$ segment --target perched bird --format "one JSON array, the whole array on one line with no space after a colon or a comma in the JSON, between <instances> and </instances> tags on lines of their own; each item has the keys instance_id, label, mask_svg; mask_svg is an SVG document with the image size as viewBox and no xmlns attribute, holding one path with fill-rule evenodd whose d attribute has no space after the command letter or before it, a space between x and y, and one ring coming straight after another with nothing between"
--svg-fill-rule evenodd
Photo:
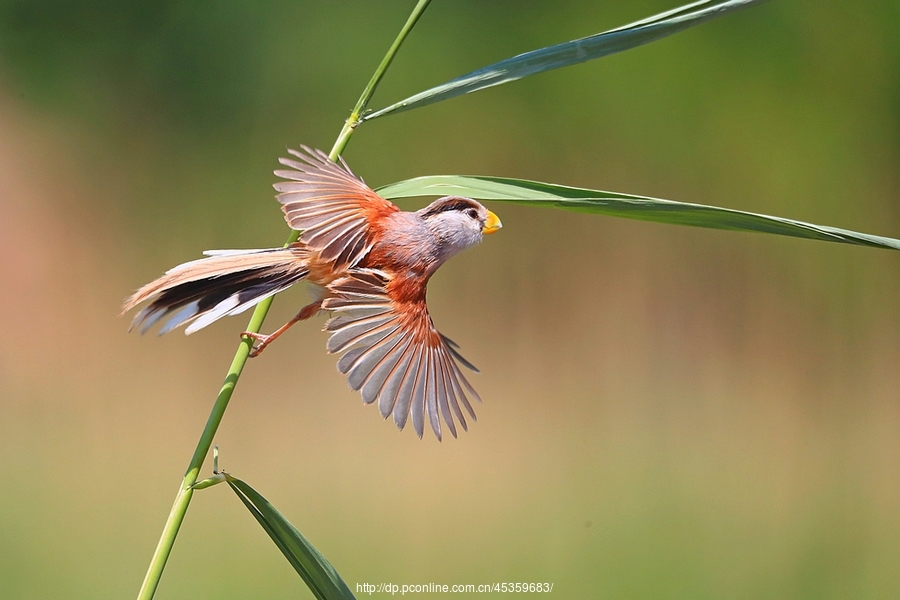
<instances>
[{"instance_id":1,"label":"perched bird","mask_svg":"<svg viewBox=\"0 0 900 600\"><path fill-rule=\"evenodd\" d=\"M298 241L284 248L207 251L208 257L179 265L140 289L124 302L122 314L147 301L132 323L142 333L161 321L160 336L184 324L188 335L225 316L237 314L304 279L314 284L315 300L273 334L241 333L257 342L250 355L255 356L291 326L324 310L335 314L324 327L331 334L326 347L330 353L344 353L337 364L352 389L360 391L365 405L377 401L381 415L402 429L410 416L417 435L422 438L426 418L439 441L442 436L441 417L453 436L457 436L455 421L468 430L461 406L475 420L469 397L481 401L458 365L478 371L458 353L456 344L435 329L426 304L426 288L430 277L447 260L503 226L497 216L473 199L451 196L440 198L421 210L407 213L376 193L352 173L345 162L334 163L323 152L304 147L302 151L287 150L293 157L278 160L286 169L274 171L283 180L274 184L289 227L302 231Z\"/></svg>"}]
</instances>

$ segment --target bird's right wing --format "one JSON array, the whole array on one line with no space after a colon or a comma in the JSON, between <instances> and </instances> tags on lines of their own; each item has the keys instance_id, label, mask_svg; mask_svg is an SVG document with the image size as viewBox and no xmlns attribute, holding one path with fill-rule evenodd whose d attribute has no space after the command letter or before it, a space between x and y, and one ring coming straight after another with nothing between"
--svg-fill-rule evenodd
<instances>
[{"instance_id":1,"label":"bird's right wing","mask_svg":"<svg viewBox=\"0 0 900 600\"><path fill-rule=\"evenodd\" d=\"M302 146L302 151L288 150L297 160L283 157L278 161L289 169L275 170L276 175L286 180L274 184L288 225L293 229L302 231L301 239L310 249L319 250L321 259L334 262L336 267L353 266L368 253L379 233L383 218L400 210L397 206L377 194L351 172L345 163L335 163L322 151Z\"/></svg>"},{"instance_id":2,"label":"bird's right wing","mask_svg":"<svg viewBox=\"0 0 900 600\"><path fill-rule=\"evenodd\" d=\"M422 438L426 413L436 437L442 439L439 413L453 436L457 436L454 415L464 430L468 428L460 404L474 420L476 416L466 395L481 402L479 397L462 373L457 363L478 371L459 354L454 343L436 330L428 313L422 283L420 292L403 287L388 272L366 269L358 269L330 284L322 308L337 313L325 326L331 334L327 347L331 353L345 352L337 364L340 372L347 375L350 387L361 392L364 403L371 404L377 399L380 412L385 419L392 414L396 425L402 429L410 416L417 435Z\"/></svg>"}]
</instances>

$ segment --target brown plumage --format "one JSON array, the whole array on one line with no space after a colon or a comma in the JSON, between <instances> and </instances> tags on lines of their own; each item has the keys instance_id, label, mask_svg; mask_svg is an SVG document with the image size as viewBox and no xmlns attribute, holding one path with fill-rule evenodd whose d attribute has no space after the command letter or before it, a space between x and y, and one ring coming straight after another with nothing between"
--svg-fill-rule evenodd
<instances>
[{"instance_id":1,"label":"brown plumage","mask_svg":"<svg viewBox=\"0 0 900 600\"><path fill-rule=\"evenodd\" d=\"M442 436L441 419L456 437L456 423L467 430L463 409L472 419L476 418L469 399L480 400L458 365L477 370L459 354L454 343L435 330L425 302L428 279L447 259L502 227L498 218L475 200L458 197L445 197L416 212L406 212L379 196L352 173L345 163L333 163L323 152L303 147L303 152L288 150L293 157L279 159L288 168L274 173L285 180L274 184L289 226L302 231L299 241L283 249L207 251L208 257L182 264L135 292L123 305L123 314L146 301L146 305L131 323L143 332L165 319L160 335L184 324L188 335L225 316L236 314L304 279L322 288L321 298L302 309L295 318L270 335L243 333L259 342L250 355L255 356L292 325L324 309L335 314L324 326L329 333L328 352L343 353L337 367L346 376L352 389L360 391L365 404L377 402L384 419L391 415L401 430L410 417L417 435L422 437L426 418L439 441Z\"/></svg>"}]
</instances>

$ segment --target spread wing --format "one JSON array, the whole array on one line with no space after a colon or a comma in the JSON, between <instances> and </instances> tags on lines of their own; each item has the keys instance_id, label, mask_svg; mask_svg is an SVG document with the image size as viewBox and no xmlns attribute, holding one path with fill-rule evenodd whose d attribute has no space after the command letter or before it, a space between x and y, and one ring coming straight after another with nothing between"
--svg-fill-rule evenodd
<instances>
[{"instance_id":1,"label":"spread wing","mask_svg":"<svg viewBox=\"0 0 900 600\"><path fill-rule=\"evenodd\" d=\"M457 435L454 416L465 431L467 427L460 403L474 421L475 415L468 398L481 400L460 370L459 364L478 371L459 354L454 343L435 329L427 310L423 283L420 293L409 293L410 289L401 289L387 272L359 268L330 284L327 288L331 295L323 301L323 308L337 314L324 327L331 333L327 346L330 352L345 352L338 363L339 371L347 375L350 387L361 392L364 403L370 404L378 400L379 411L385 419L392 414L397 426L402 429L410 416L417 435L423 437L425 414L438 440L442 437L441 416L453 436Z\"/></svg>"},{"instance_id":2,"label":"spread wing","mask_svg":"<svg viewBox=\"0 0 900 600\"><path fill-rule=\"evenodd\" d=\"M334 261L336 267L347 265L352 266L368 253L379 230L381 219L400 210L396 205L382 198L352 173L343 161L339 164L331 161L325 153L302 146L302 152L289 149L289 153L298 159L282 158L278 161L289 169L275 171L276 175L286 180L274 184L288 225L293 229L302 231L301 239L309 248L320 251L320 257L327 261Z\"/></svg>"}]
</instances>

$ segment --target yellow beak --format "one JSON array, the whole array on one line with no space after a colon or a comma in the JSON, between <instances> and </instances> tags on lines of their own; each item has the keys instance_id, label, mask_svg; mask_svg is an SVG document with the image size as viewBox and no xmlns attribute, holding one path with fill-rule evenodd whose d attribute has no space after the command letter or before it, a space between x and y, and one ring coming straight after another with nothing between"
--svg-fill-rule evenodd
<instances>
[{"instance_id":1,"label":"yellow beak","mask_svg":"<svg viewBox=\"0 0 900 600\"><path fill-rule=\"evenodd\" d=\"M483 227L482 231L485 235L493 233L497 231L502 228L502 224L500 220L494 212L488 210L488 214Z\"/></svg>"}]
</instances>

